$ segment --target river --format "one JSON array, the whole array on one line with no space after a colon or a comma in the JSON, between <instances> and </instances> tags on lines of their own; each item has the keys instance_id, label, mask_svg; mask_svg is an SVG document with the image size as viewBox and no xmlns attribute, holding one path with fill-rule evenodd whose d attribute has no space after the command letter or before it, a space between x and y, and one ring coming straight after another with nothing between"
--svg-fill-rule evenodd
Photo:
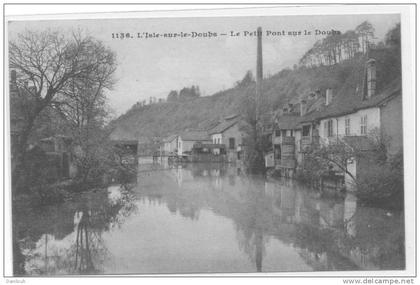
<instances>
[{"instance_id":1,"label":"river","mask_svg":"<svg viewBox=\"0 0 420 285\"><path fill-rule=\"evenodd\" d=\"M325 198L293 180L277 180L247 175L234 166L215 164L187 164L168 168L145 165L139 167L136 182L128 185L114 185L80 194L62 204L42 207L29 207L15 211L14 224L18 240L15 256L22 256L24 275L112 274L262 272L297 272L348 270L393 270L405 268L404 235L404 216L401 212L361 206L353 195L349 194L339 199Z\"/></svg>"}]
</instances>

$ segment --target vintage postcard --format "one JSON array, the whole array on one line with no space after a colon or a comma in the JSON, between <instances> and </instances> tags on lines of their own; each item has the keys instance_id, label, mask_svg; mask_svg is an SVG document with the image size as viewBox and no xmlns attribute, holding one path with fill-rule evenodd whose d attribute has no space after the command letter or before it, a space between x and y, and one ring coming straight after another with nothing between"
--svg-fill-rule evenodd
<instances>
[{"instance_id":1,"label":"vintage postcard","mask_svg":"<svg viewBox=\"0 0 420 285\"><path fill-rule=\"evenodd\" d=\"M7 17L5 24L6 127L8 183L5 192L6 225L5 229L6 273L8 277L143 275L206 275L231 274L252 276L415 276L415 229L414 138L414 40L410 5L358 6L335 7L316 5L312 7L261 7L242 9L105 14L19 17Z\"/></svg>"}]
</instances>

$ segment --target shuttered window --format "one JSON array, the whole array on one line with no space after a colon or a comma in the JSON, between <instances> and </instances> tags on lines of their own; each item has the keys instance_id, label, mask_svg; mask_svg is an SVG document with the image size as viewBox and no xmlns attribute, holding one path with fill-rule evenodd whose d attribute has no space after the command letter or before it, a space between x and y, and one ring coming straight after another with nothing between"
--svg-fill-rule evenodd
<instances>
[{"instance_id":1,"label":"shuttered window","mask_svg":"<svg viewBox=\"0 0 420 285\"><path fill-rule=\"evenodd\" d=\"M367 115L365 115L361 117L360 128L361 135L366 135L367 133Z\"/></svg>"},{"instance_id":2,"label":"shuttered window","mask_svg":"<svg viewBox=\"0 0 420 285\"><path fill-rule=\"evenodd\" d=\"M328 137L332 137L334 135L333 128L333 120L328 120L327 123L327 135Z\"/></svg>"},{"instance_id":3,"label":"shuttered window","mask_svg":"<svg viewBox=\"0 0 420 285\"><path fill-rule=\"evenodd\" d=\"M345 118L345 135L348 136L350 135L350 118Z\"/></svg>"}]
</instances>

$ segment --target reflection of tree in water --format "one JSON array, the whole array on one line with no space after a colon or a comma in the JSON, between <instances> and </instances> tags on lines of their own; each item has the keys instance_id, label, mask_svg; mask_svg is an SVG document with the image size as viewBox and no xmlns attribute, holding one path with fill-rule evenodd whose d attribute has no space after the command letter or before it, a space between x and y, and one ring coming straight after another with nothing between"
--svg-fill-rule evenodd
<instances>
[{"instance_id":1,"label":"reflection of tree in water","mask_svg":"<svg viewBox=\"0 0 420 285\"><path fill-rule=\"evenodd\" d=\"M186 201L181 199L175 195L171 195L166 198L166 202L168 210L173 214L179 213L182 217L188 218L192 220L199 220L200 208L189 201Z\"/></svg>"},{"instance_id":2,"label":"reflection of tree in water","mask_svg":"<svg viewBox=\"0 0 420 285\"><path fill-rule=\"evenodd\" d=\"M263 266L263 259L266 253L265 249L265 245L266 245L269 239L266 235L265 237L261 229L257 229L249 231L242 231L239 227L237 228L238 232L237 235L239 247L247 254L249 258L255 265L257 272L262 272Z\"/></svg>"},{"instance_id":3,"label":"reflection of tree in water","mask_svg":"<svg viewBox=\"0 0 420 285\"><path fill-rule=\"evenodd\" d=\"M134 203L132 195L127 191L122 190L121 195L117 200L112 201L108 199L107 191L101 191L88 193L76 201L67 203L56 207L48 207L29 220L34 222L32 226L28 221L23 224L29 227L25 231L21 231L20 241L19 246L25 256L25 274L90 274L103 271L101 267L107 258L108 253L102 236L103 232L108 231L113 227L121 225L126 217L132 214L137 209ZM64 221L68 225L71 219L72 231L59 225ZM16 266L15 272L20 268ZM49 217L45 221L43 217ZM65 229L65 233L60 231Z\"/></svg>"},{"instance_id":4,"label":"reflection of tree in water","mask_svg":"<svg viewBox=\"0 0 420 285\"><path fill-rule=\"evenodd\" d=\"M384 269L404 269L405 259L403 221L397 221L402 217L390 217L384 220L385 211L373 208L358 208L350 219L345 219L343 223L335 227L328 226L322 227L315 223L310 224L306 223L297 224L296 229L295 242L294 246L300 250L300 253L307 263L317 270L350 270L369 269L373 270ZM349 229L349 223L353 226Z\"/></svg>"},{"instance_id":5,"label":"reflection of tree in water","mask_svg":"<svg viewBox=\"0 0 420 285\"><path fill-rule=\"evenodd\" d=\"M340 248L346 255L352 255L354 260L360 267L370 269L405 269L405 250L404 227L404 217L403 213L394 212L391 216L387 216L386 211L373 208L365 207L358 210L349 222L354 223L355 226L354 233L350 234L344 233L340 236L339 243Z\"/></svg>"},{"instance_id":6,"label":"reflection of tree in water","mask_svg":"<svg viewBox=\"0 0 420 285\"><path fill-rule=\"evenodd\" d=\"M92 231L89 232L89 228L91 227L89 219L89 212L85 210L76 213L76 219L80 220L77 224L76 239L76 247L74 267L74 271L77 273L87 274L88 273L95 273L95 267L93 261L92 256L106 255L107 250L103 244L102 238L99 233Z\"/></svg>"},{"instance_id":7,"label":"reflection of tree in water","mask_svg":"<svg viewBox=\"0 0 420 285\"><path fill-rule=\"evenodd\" d=\"M334 232L332 229L324 228L320 228L312 225L302 224L298 224L296 227L296 234L294 246L300 249L300 254L306 261L310 265L316 270L355 270L359 268L349 259L341 254L337 245L336 237Z\"/></svg>"},{"instance_id":8,"label":"reflection of tree in water","mask_svg":"<svg viewBox=\"0 0 420 285\"><path fill-rule=\"evenodd\" d=\"M116 226L120 227L124 222L125 218L137 211L137 207L134 202L134 198L127 187L120 187L121 195L116 201L111 202L108 200L107 208L103 209L91 209L85 208L80 211L75 213L76 233L74 259L74 272L78 274L92 274L102 271L100 267L107 258L109 253L105 245L102 237L102 233Z\"/></svg>"}]
</instances>

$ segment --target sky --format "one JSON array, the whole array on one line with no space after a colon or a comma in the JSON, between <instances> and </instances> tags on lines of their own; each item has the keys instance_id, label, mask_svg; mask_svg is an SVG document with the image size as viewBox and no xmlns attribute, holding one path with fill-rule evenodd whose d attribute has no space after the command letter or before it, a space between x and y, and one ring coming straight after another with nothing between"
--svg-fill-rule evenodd
<instances>
[{"instance_id":1,"label":"sky","mask_svg":"<svg viewBox=\"0 0 420 285\"><path fill-rule=\"evenodd\" d=\"M68 20L28 21L17 21L9 22L8 29L9 40L13 40L17 34L29 30L38 31L49 29L69 33L73 30L80 29L101 41L116 53L118 66L115 75L116 83L112 90L107 91L110 106L116 115L122 114L138 101L147 100L151 97L166 98L170 90L179 90L187 86L198 85L203 96L211 95L219 91L233 87L236 81L241 80L249 69L255 74L257 37L243 34L246 30L251 34L260 26L263 30L263 54L264 76L274 74L286 67L292 67L316 41L325 37L325 35L315 35L314 30L327 31L334 30L342 32L353 29L365 20L369 21L374 26L376 39L382 40L388 30L401 20L398 14L378 14L376 15L298 16L266 16L252 17L248 16L195 18L157 18L125 19ZM151 33L218 33L217 37L155 38L144 38L144 32ZM120 39L114 38L116 33L130 33L134 38ZM300 31L304 34L304 30L311 31L311 35L287 35L288 31ZM267 31L280 32L277 36L266 36ZM231 32L240 32L240 36L230 36ZM137 38L137 33L141 34L143 38ZM222 32L229 36L221 36ZM286 35L280 35L283 30Z\"/></svg>"}]
</instances>

